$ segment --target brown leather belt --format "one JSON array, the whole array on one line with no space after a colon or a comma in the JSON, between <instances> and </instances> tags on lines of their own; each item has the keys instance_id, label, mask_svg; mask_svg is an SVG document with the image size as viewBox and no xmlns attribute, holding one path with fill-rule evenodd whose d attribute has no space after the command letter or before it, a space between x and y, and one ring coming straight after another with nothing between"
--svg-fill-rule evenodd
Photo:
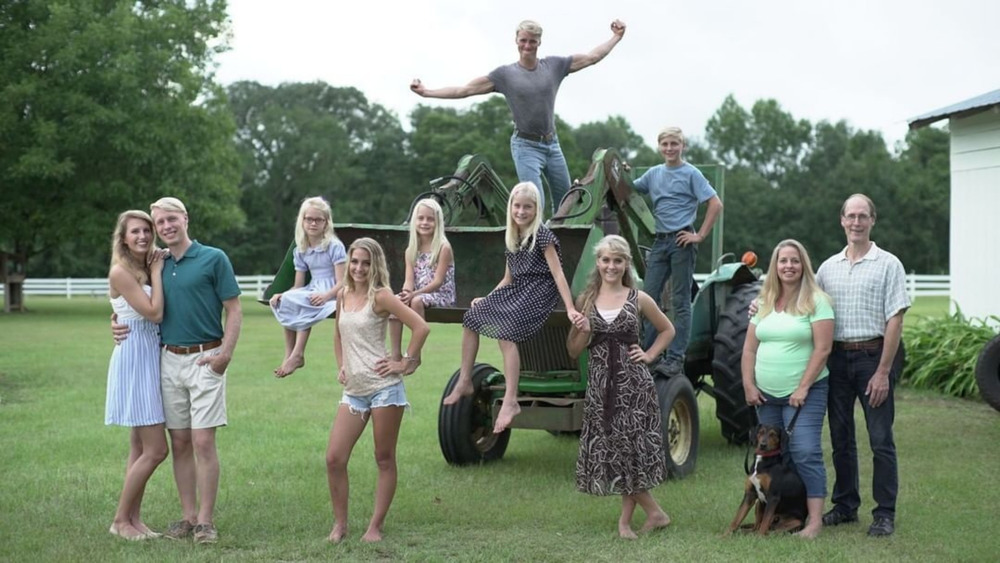
<instances>
[{"instance_id":1,"label":"brown leather belt","mask_svg":"<svg viewBox=\"0 0 1000 563\"><path fill-rule=\"evenodd\" d=\"M884 338L878 337L870 340L846 342L840 341L835 341L833 345L835 349L851 351L862 350L872 350L882 348Z\"/></svg>"},{"instance_id":2,"label":"brown leather belt","mask_svg":"<svg viewBox=\"0 0 1000 563\"><path fill-rule=\"evenodd\" d=\"M163 348L172 353L176 354L185 355L203 352L220 347L222 344L222 340L217 340L203 344L191 346L183 346L163 345Z\"/></svg>"},{"instance_id":3,"label":"brown leather belt","mask_svg":"<svg viewBox=\"0 0 1000 563\"><path fill-rule=\"evenodd\" d=\"M552 141L555 137L555 133L540 134L526 133L516 129L515 134L517 137L536 142L547 142Z\"/></svg>"},{"instance_id":4,"label":"brown leather belt","mask_svg":"<svg viewBox=\"0 0 1000 563\"><path fill-rule=\"evenodd\" d=\"M683 232L694 232L692 227L686 227L676 231L664 232L658 232L654 235L656 239L671 239L675 238L678 233Z\"/></svg>"}]
</instances>

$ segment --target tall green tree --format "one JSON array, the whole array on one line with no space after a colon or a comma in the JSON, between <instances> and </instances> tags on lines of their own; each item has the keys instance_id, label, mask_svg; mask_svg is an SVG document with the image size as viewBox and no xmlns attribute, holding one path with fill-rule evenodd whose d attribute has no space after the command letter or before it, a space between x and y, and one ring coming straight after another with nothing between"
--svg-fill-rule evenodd
<instances>
[{"instance_id":1,"label":"tall green tree","mask_svg":"<svg viewBox=\"0 0 1000 563\"><path fill-rule=\"evenodd\" d=\"M232 142L233 122L210 70L214 57L224 46L219 41L227 26L225 1L169 0L141 2L122 0L10 0L0 3L0 184L3 188L0 210L0 250L9 257L16 271L27 271L29 258L36 255L65 256L67 248L94 259L63 275L100 275L106 272L110 235L117 213L129 208L146 208L158 196L173 195L185 200L193 219L192 235L204 237L243 218L236 204L237 164Z\"/></svg>"},{"instance_id":2,"label":"tall green tree","mask_svg":"<svg viewBox=\"0 0 1000 563\"><path fill-rule=\"evenodd\" d=\"M880 133L874 131L856 130L843 121L833 123L822 121L814 127L814 141L801 165L784 176L780 191L787 210L784 225L788 237L799 239L808 249L816 267L826 258L842 249L846 243L844 233L839 221L839 210L844 200L854 193L865 193L877 203L887 204L892 200L898 183L897 166ZM910 227L895 220L891 214L883 214L880 207L878 225L872 236L881 245L898 255L898 248L890 242L893 237L904 239L910 235Z\"/></svg>"},{"instance_id":3,"label":"tall green tree","mask_svg":"<svg viewBox=\"0 0 1000 563\"><path fill-rule=\"evenodd\" d=\"M706 139L709 146L719 158L729 166L744 166L752 169L762 177L775 183L787 172L797 167L808 150L812 132L811 124L806 120L795 119L791 114L783 110L778 102L772 99L757 100L749 111L740 106L733 96L729 94L706 125Z\"/></svg>"},{"instance_id":4,"label":"tall green tree","mask_svg":"<svg viewBox=\"0 0 1000 563\"><path fill-rule=\"evenodd\" d=\"M878 206L878 222L873 237L879 245L898 255L909 271L947 272L948 208L948 134L930 128L910 133L895 155L889 151L880 132L853 129L846 121L810 123L786 113L775 100L758 100L749 111L742 107L730 95L711 118L706 131L710 149L729 166L725 206L725 247L733 252L751 248L761 254L761 265L766 268L770 250L783 238L797 238L807 247L815 265L844 247L844 235L837 216L841 203L852 194L861 192L871 196Z\"/></svg>"},{"instance_id":5,"label":"tall green tree","mask_svg":"<svg viewBox=\"0 0 1000 563\"><path fill-rule=\"evenodd\" d=\"M293 238L298 208L303 198L320 195L330 201L336 222L393 223L403 221L408 203L408 160L405 154L405 135L397 118L382 106L370 103L356 88L337 88L324 83L288 83L273 87L251 82L237 82L226 88L237 127L236 142L243 165L240 193L241 205L248 217L247 223L225 234L235 266L242 272L271 273L279 264Z\"/></svg>"},{"instance_id":6,"label":"tall green tree","mask_svg":"<svg viewBox=\"0 0 1000 563\"><path fill-rule=\"evenodd\" d=\"M641 136L634 132L631 126L623 116L617 115L609 117L604 122L590 122L582 124L573 130L573 135L579 148L578 154L585 162L589 162L594 151L600 148L613 148L625 159L636 166L648 166L660 163L662 159L657 152L644 142Z\"/></svg>"},{"instance_id":7,"label":"tall green tree","mask_svg":"<svg viewBox=\"0 0 1000 563\"><path fill-rule=\"evenodd\" d=\"M897 190L890 206L885 206L885 212L899 217L899 223L907 225L910 234L906 241L899 241L900 258L907 270L927 274L943 274L948 272L950 240L950 137L948 131L932 127L925 127L908 133L903 147L897 157L899 165L899 180ZM884 211L880 207L879 216Z\"/></svg>"}]
</instances>

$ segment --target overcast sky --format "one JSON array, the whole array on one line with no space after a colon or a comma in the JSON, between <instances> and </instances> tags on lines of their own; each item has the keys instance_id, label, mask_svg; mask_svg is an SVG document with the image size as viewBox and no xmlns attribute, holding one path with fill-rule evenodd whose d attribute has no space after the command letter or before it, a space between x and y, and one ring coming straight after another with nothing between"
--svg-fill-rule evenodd
<instances>
[{"instance_id":1,"label":"overcast sky","mask_svg":"<svg viewBox=\"0 0 1000 563\"><path fill-rule=\"evenodd\" d=\"M660 127L679 124L689 135L703 138L705 123L730 93L747 109L759 98L773 98L796 117L812 121L845 119L855 128L880 130L890 145L904 137L908 118L1000 88L1000 3L996 0L840 0L836 2L809 0L738 1L610 0L400 0L396 1L302 0L229 0L232 25L231 50L220 57L217 78L224 84L248 79L270 85L321 80L335 86L359 88L371 101L389 108L409 128L409 112L419 103L465 108L485 97L456 100L424 100L407 90L411 79L420 77L429 88L463 84L517 58L513 31L521 19L536 19L545 28L539 56L583 54L611 37L610 22L617 17L628 25L624 39L603 62L565 78L557 98L556 112L573 126L621 114L652 147Z\"/></svg>"}]
</instances>

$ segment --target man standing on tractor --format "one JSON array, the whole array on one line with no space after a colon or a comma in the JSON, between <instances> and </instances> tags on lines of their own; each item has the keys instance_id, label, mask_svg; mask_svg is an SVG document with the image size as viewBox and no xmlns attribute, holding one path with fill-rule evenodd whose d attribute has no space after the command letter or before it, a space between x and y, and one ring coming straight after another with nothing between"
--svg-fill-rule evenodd
<instances>
[{"instance_id":1,"label":"man standing on tractor","mask_svg":"<svg viewBox=\"0 0 1000 563\"><path fill-rule=\"evenodd\" d=\"M658 148L666 163L652 167L633 183L636 192L649 195L652 200L656 231L654 244L648 254L644 290L662 306L662 294L667 280L671 280L671 303L676 334L666 353L665 362L666 371L671 375L682 375L684 371L684 357L690 334L693 277L698 244L707 238L723 206L715 190L699 170L683 160L685 141L682 130L677 127L667 127L657 136ZM644 323L644 349L649 349L658 333L650 324ZM707 203L706 215L698 231L693 228L699 206Z\"/></svg>"},{"instance_id":2,"label":"man standing on tractor","mask_svg":"<svg viewBox=\"0 0 1000 563\"><path fill-rule=\"evenodd\" d=\"M860 504L857 449L855 437L854 404L860 398L866 422L873 459L872 495L877 505L873 510L873 522L868 530L868 536L887 536L894 533L895 507L898 489L898 467L892 427L894 420L894 383L900 367L895 361L899 349L904 314L911 304L905 287L905 271L897 257L877 247L869 237L876 218L875 204L863 193L849 196L842 206L840 221L847 238L846 248L825 261L817 272L817 283L831 296L836 319L833 348L828 360L829 378L828 410L833 462L836 475L832 497L834 507L823 516L824 527L857 521Z\"/></svg>"},{"instance_id":3,"label":"man standing on tractor","mask_svg":"<svg viewBox=\"0 0 1000 563\"><path fill-rule=\"evenodd\" d=\"M548 180L551 193L550 207L553 213L564 195L568 192L571 181L567 165L556 134L554 109L556 93L562 81L567 75L591 66L605 58L622 38L626 25L617 19L611 23L612 37L586 54L579 54L568 57L551 56L539 59L536 53L541 44L542 28L537 22L526 20L519 23L515 36L520 59L516 62L498 67L488 74L474 79L464 86L427 89L418 78L411 83L410 90L423 97L456 99L496 92L503 94L511 111L516 128L510 140L511 151L519 181L533 183L540 191L540 209L545 209L545 198L542 180L543 169Z\"/></svg>"}]
</instances>

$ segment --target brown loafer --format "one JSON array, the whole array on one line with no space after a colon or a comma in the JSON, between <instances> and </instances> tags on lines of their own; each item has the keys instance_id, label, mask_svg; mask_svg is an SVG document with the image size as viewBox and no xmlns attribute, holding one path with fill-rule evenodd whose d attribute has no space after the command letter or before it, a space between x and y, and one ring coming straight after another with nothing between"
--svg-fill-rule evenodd
<instances>
[{"instance_id":1,"label":"brown loafer","mask_svg":"<svg viewBox=\"0 0 1000 563\"><path fill-rule=\"evenodd\" d=\"M218 533L213 524L209 523L210 524L199 524L194 527L193 534L195 543L202 544L215 544L218 540Z\"/></svg>"},{"instance_id":2,"label":"brown loafer","mask_svg":"<svg viewBox=\"0 0 1000 563\"><path fill-rule=\"evenodd\" d=\"M163 537L175 540L184 539L191 536L194 530L195 526L186 520L180 520L170 524L168 528L163 533Z\"/></svg>"}]
</instances>

